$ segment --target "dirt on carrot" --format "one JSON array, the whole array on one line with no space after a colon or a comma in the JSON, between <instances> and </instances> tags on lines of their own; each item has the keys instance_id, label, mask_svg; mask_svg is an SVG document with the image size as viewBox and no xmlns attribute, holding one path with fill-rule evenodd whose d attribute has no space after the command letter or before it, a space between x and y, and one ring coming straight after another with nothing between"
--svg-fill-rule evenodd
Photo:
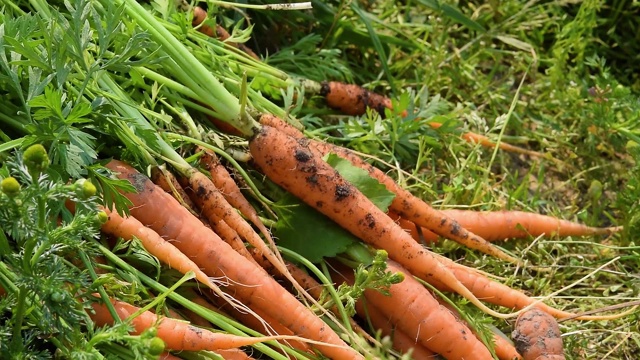
<instances>
[{"instance_id":1,"label":"dirt on carrot","mask_svg":"<svg viewBox=\"0 0 640 360\"><path fill-rule=\"evenodd\" d=\"M539 309L535 308L521 314L517 319L512 336L516 347L523 357L523 360L565 360L562 338L560 329L557 322L554 317Z\"/></svg>"}]
</instances>

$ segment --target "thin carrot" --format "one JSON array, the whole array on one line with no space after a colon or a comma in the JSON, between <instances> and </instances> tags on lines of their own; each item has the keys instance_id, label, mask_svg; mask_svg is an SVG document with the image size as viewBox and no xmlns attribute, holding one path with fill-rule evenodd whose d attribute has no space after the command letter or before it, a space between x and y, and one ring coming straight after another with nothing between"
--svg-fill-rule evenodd
<instances>
[{"instance_id":1,"label":"thin carrot","mask_svg":"<svg viewBox=\"0 0 640 360\"><path fill-rule=\"evenodd\" d=\"M123 320L130 319L134 329L132 333L138 335L157 324L157 336L164 341L167 349L188 351L213 350L234 348L256 344L262 342L283 339L292 339L301 340L296 336L280 336L246 337L222 333L216 333L200 328L195 327L189 323L165 317L160 317L147 310L134 318L129 317L141 309L121 301L110 299L119 318ZM93 312L89 314L92 320L99 326L112 325L114 321L107 309L105 304L96 302L91 304Z\"/></svg>"},{"instance_id":2,"label":"thin carrot","mask_svg":"<svg viewBox=\"0 0 640 360\"><path fill-rule=\"evenodd\" d=\"M400 283L391 285L388 289L389 295L385 295L376 290L366 290L364 294L366 303L374 306L392 323L405 334L423 346L447 359L493 359L485 345L472 335L468 327L461 322L447 309L441 306L428 290L416 280L412 276L409 272L393 261L387 260L387 271L404 274L404 280ZM338 264L334 264L344 279L351 285L354 281L354 275L352 270Z\"/></svg>"},{"instance_id":3,"label":"thin carrot","mask_svg":"<svg viewBox=\"0 0 640 360\"><path fill-rule=\"evenodd\" d=\"M446 284L485 312L494 316L504 318L512 315L503 315L492 310L483 304L446 269L442 266L434 254L418 244L391 219L338 173L306 145L309 142L303 139L299 141L269 126L263 126L258 134L251 138L249 146L255 164L269 178L306 203L327 216L359 238L377 248L386 250L391 258L401 263L415 275L428 282L435 281Z\"/></svg>"},{"instance_id":4,"label":"thin carrot","mask_svg":"<svg viewBox=\"0 0 640 360\"><path fill-rule=\"evenodd\" d=\"M563 360L565 359L561 334L558 324L554 318L548 314L535 308L521 314L517 319L512 336L517 348L522 354L524 360Z\"/></svg>"},{"instance_id":5,"label":"thin carrot","mask_svg":"<svg viewBox=\"0 0 640 360\"><path fill-rule=\"evenodd\" d=\"M357 314L363 319L369 321L374 328L380 331L382 335L390 337L394 349L404 354L411 352L411 358L415 360L434 359L437 357L436 353L428 349L421 344L416 342L416 340L408 335L402 330L397 328L378 308L367 302L365 307L365 302L361 301L356 301L356 308Z\"/></svg>"},{"instance_id":6,"label":"thin carrot","mask_svg":"<svg viewBox=\"0 0 640 360\"><path fill-rule=\"evenodd\" d=\"M403 218L392 211L388 211L387 213L396 223L413 237L417 241L421 243L431 244L437 242L439 238L438 235L425 228L417 226L416 224L408 220Z\"/></svg>"},{"instance_id":7,"label":"thin carrot","mask_svg":"<svg viewBox=\"0 0 640 360\"><path fill-rule=\"evenodd\" d=\"M536 237L541 235L550 236L576 236L609 235L621 229L620 227L598 228L560 219L550 216L520 211L480 211L452 210L442 210L441 212L457 220L460 225L490 241L503 240L509 238L522 238L530 236Z\"/></svg>"},{"instance_id":8,"label":"thin carrot","mask_svg":"<svg viewBox=\"0 0 640 360\"><path fill-rule=\"evenodd\" d=\"M250 356L246 353L240 349L234 348L236 349L233 349L217 350L216 353L221 356L226 360L253 360L254 358Z\"/></svg>"},{"instance_id":9,"label":"thin carrot","mask_svg":"<svg viewBox=\"0 0 640 360\"><path fill-rule=\"evenodd\" d=\"M285 124L282 120L269 116L262 116L260 120L262 124L273 123L280 124L278 129L282 128L289 136L293 135L297 139L306 141L312 151L322 156L333 153L350 162L354 165L367 171L370 175L381 183L390 191L396 195L389 209L401 216L439 235L455 241L469 248L474 249L512 263L522 265L521 261L505 253L477 235L468 231L454 220L438 211L400 186L391 178L379 169L367 163L349 149L318 141L305 139L304 135L291 126Z\"/></svg>"},{"instance_id":10,"label":"thin carrot","mask_svg":"<svg viewBox=\"0 0 640 360\"><path fill-rule=\"evenodd\" d=\"M200 162L206 169L210 173L212 182L224 197L233 207L237 209L256 226L272 246L275 246L270 232L261 220L257 212L242 193L236 182L227 170L221 163L219 159L215 153L199 146L196 151L203 153L200 158ZM272 249L275 253L277 249Z\"/></svg>"},{"instance_id":11,"label":"thin carrot","mask_svg":"<svg viewBox=\"0 0 640 360\"><path fill-rule=\"evenodd\" d=\"M138 192L124 194L134 204L130 209L131 214L144 224L159 232L164 236L175 240L176 247L200 266L207 275L222 279L229 279L227 286L229 292L246 305L262 309L278 321L299 335L323 343L314 346L330 358L363 359L362 355L345 344L335 332L296 299L263 270L237 253L227 244L178 203L175 199L157 187L147 178L128 165L114 159L105 166L116 173L119 178L129 180Z\"/></svg>"},{"instance_id":12,"label":"thin carrot","mask_svg":"<svg viewBox=\"0 0 640 360\"><path fill-rule=\"evenodd\" d=\"M209 25L202 23L206 20L207 16L206 11L201 8L197 6L193 8L193 17L192 24L194 27L198 27L199 31L208 36L214 38L224 41L230 38L230 34L220 24L216 24L215 32ZM260 60L259 56L250 48L244 44L240 43L230 42L224 42L241 50L256 60Z\"/></svg>"},{"instance_id":13,"label":"thin carrot","mask_svg":"<svg viewBox=\"0 0 640 360\"><path fill-rule=\"evenodd\" d=\"M196 208L193 202L179 183L175 176L163 166L156 166L151 168L151 179L153 182L175 198L188 209L193 212Z\"/></svg>"},{"instance_id":14,"label":"thin carrot","mask_svg":"<svg viewBox=\"0 0 640 360\"><path fill-rule=\"evenodd\" d=\"M157 257L163 263L184 274L189 271L193 271L197 280L206 285L210 288L219 292L220 290L204 272L188 257L181 252L171 243L164 239L157 233L151 229L146 227L133 216L123 217L116 212L103 208L108 217L107 221L102 225L101 230L108 234L128 240L135 238L139 239L145 249L151 254Z\"/></svg>"}]
</instances>

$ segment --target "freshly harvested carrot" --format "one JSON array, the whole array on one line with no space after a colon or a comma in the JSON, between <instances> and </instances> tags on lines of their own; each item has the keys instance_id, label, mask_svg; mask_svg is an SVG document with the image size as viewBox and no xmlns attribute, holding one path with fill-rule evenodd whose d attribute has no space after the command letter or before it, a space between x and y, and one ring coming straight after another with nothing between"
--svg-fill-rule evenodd
<instances>
[{"instance_id":1,"label":"freshly harvested carrot","mask_svg":"<svg viewBox=\"0 0 640 360\"><path fill-rule=\"evenodd\" d=\"M180 184L174 175L162 166L156 166L151 169L151 180L165 191L169 193L187 208L193 212L196 208L194 204Z\"/></svg>"},{"instance_id":2,"label":"freshly harvested carrot","mask_svg":"<svg viewBox=\"0 0 640 360\"><path fill-rule=\"evenodd\" d=\"M517 351L513 344L511 343L505 338L494 331L492 339L495 353L499 360L522 360L522 357ZM468 323L462 319L458 311L451 305L440 298L436 296L434 296L440 305L446 308L458 319L464 323L468 325ZM477 333L472 329L471 329L474 334L477 338Z\"/></svg>"},{"instance_id":3,"label":"freshly harvested carrot","mask_svg":"<svg viewBox=\"0 0 640 360\"><path fill-rule=\"evenodd\" d=\"M492 359L490 352L471 332L469 328L461 322L447 309L441 306L428 290L414 278L409 272L393 261L387 260L387 269L391 272L404 274L404 280L400 283L391 285L388 289L390 296L385 295L378 291L369 289L365 291L364 296L367 303L377 308L398 329L416 342L447 359ZM341 275L349 284L353 284L354 280L353 270L335 263L334 268L338 269Z\"/></svg>"},{"instance_id":4,"label":"freshly harvested carrot","mask_svg":"<svg viewBox=\"0 0 640 360\"><path fill-rule=\"evenodd\" d=\"M221 356L226 360L253 360L254 358L250 356L240 349L234 349L217 350L216 353Z\"/></svg>"},{"instance_id":5,"label":"freshly harvested carrot","mask_svg":"<svg viewBox=\"0 0 640 360\"><path fill-rule=\"evenodd\" d=\"M157 233L151 229L145 226L133 216L121 217L117 212L104 208L103 209L108 215L107 221L102 225L101 230L108 234L128 240L135 238L139 239L145 249L151 254L157 257L161 262L178 271L184 274L189 271L193 271L197 280L206 285L213 290L219 292L219 289L212 281L191 259L181 252L171 243L163 238Z\"/></svg>"},{"instance_id":6,"label":"freshly harvested carrot","mask_svg":"<svg viewBox=\"0 0 640 360\"><path fill-rule=\"evenodd\" d=\"M383 336L390 336L393 348L398 351L404 354L411 352L411 358L415 360L434 359L438 356L434 352L428 349L397 327L376 307L369 303L365 306L364 301L356 301L356 308L357 314L363 319L368 320L375 329L380 330Z\"/></svg>"},{"instance_id":7,"label":"freshly harvested carrot","mask_svg":"<svg viewBox=\"0 0 640 360\"><path fill-rule=\"evenodd\" d=\"M134 329L132 333L138 335L157 324L157 336L164 341L167 349L188 351L213 350L236 348L256 344L262 342L283 339L292 339L301 340L296 336L280 336L246 337L222 333L216 333L200 328L194 327L190 323L156 315L148 310L133 318L130 319ZM89 314L92 320L99 326L112 325L114 321L105 304L96 302L91 304L93 312ZM121 301L110 299L120 320L128 319L132 315L141 309Z\"/></svg>"},{"instance_id":8,"label":"freshly harvested carrot","mask_svg":"<svg viewBox=\"0 0 640 360\"><path fill-rule=\"evenodd\" d=\"M210 172L212 182L228 202L232 206L237 209L258 228L263 235L268 241L268 243L275 247L271 234L259 217L258 213L244 196L235 181L225 167L221 163L219 159L215 153L202 147L198 147L197 151L202 153L200 159L200 163ZM277 251L275 248L271 250Z\"/></svg>"},{"instance_id":9,"label":"freshly harvested carrot","mask_svg":"<svg viewBox=\"0 0 640 360\"><path fill-rule=\"evenodd\" d=\"M374 178L384 185L387 189L396 195L393 200L390 209L404 218L437 234L457 242L469 248L477 250L515 264L522 265L521 261L507 254L477 235L468 231L454 220L438 211L400 186L391 178L379 169L366 162L350 150L339 146L319 141L306 139L303 134L290 125L286 125L282 120L272 117L262 116L259 121L264 125L268 123L280 124L277 128L288 135L306 143L312 151L321 156L333 153L350 162L355 166L365 170Z\"/></svg>"},{"instance_id":10,"label":"freshly harvested carrot","mask_svg":"<svg viewBox=\"0 0 640 360\"><path fill-rule=\"evenodd\" d=\"M417 226L416 224L410 221L403 218L392 211L388 211L387 213L390 217L392 219L397 222L399 226L409 233L415 240L421 243L425 243L429 244L434 243L438 241L439 237L438 235L425 228Z\"/></svg>"},{"instance_id":11,"label":"freshly harvested carrot","mask_svg":"<svg viewBox=\"0 0 640 360\"><path fill-rule=\"evenodd\" d=\"M299 141L273 128L263 125L259 133L253 136L249 142L249 148L255 164L269 178L303 201L328 217L359 238L377 248L386 250L391 258L399 262L413 274L428 282L436 281L441 284L446 284L459 294L487 313L500 318L512 316L498 313L490 309L481 302L464 286L455 277L450 271L444 268L435 255L415 242L409 235L356 188L348 182L334 169L320 158L319 154L306 146L309 142L303 139ZM459 235L462 231L459 227L455 229Z\"/></svg>"},{"instance_id":12,"label":"freshly harvested carrot","mask_svg":"<svg viewBox=\"0 0 640 360\"><path fill-rule=\"evenodd\" d=\"M220 41L224 41L230 38L230 34L220 25L216 23L216 27L215 31L209 26L203 23L206 19L207 15L206 11L201 8L197 6L193 8L193 15L192 26L197 27L199 31L206 35L210 37L219 39ZM260 60L257 54L250 48L244 44L231 42L225 42L228 44L241 50L256 60Z\"/></svg>"},{"instance_id":13,"label":"freshly harvested carrot","mask_svg":"<svg viewBox=\"0 0 640 360\"><path fill-rule=\"evenodd\" d=\"M105 165L116 173L119 178L129 180L138 192L123 194L134 204L130 209L131 214L144 224L159 232L163 236L175 240L176 247L200 266L207 275L221 279L229 279L226 286L230 294L247 306L261 309L298 335L316 341L315 347L328 357L339 359L363 359L362 355L350 347L328 326L281 286L263 270L237 253L168 194L157 187L145 176L123 162L114 160Z\"/></svg>"},{"instance_id":14,"label":"freshly harvested carrot","mask_svg":"<svg viewBox=\"0 0 640 360\"><path fill-rule=\"evenodd\" d=\"M522 355L524 360L563 360L565 359L561 334L558 324L554 318L543 311L535 308L521 314L517 319L512 336L518 350Z\"/></svg>"},{"instance_id":15,"label":"freshly harvested carrot","mask_svg":"<svg viewBox=\"0 0 640 360\"><path fill-rule=\"evenodd\" d=\"M162 353L161 353L158 359L159 360L182 360L182 359L168 352L164 352Z\"/></svg>"},{"instance_id":16,"label":"freshly harvested carrot","mask_svg":"<svg viewBox=\"0 0 640 360\"><path fill-rule=\"evenodd\" d=\"M609 235L621 229L620 227L597 228L545 215L520 211L474 211L449 209L440 211L444 214L456 220L463 227L489 241L496 241L511 238L522 238L530 236L536 237L541 235L550 236L576 236Z\"/></svg>"},{"instance_id":17,"label":"freshly harvested carrot","mask_svg":"<svg viewBox=\"0 0 640 360\"><path fill-rule=\"evenodd\" d=\"M333 81L323 81L321 85L320 95L324 97L329 107L340 111L348 115L361 115L365 113L367 107L375 110L384 117L385 109L392 109L392 103L390 99L377 93L371 92L357 85Z\"/></svg>"}]
</instances>

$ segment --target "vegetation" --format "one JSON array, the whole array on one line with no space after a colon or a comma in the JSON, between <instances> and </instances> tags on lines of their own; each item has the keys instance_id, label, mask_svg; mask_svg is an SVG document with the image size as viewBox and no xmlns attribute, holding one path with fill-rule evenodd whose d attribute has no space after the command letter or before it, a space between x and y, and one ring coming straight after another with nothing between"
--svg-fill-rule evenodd
<instances>
[{"instance_id":1,"label":"vegetation","mask_svg":"<svg viewBox=\"0 0 640 360\"><path fill-rule=\"evenodd\" d=\"M280 151L300 145L291 161L329 163L319 176L337 170L327 185L361 193L371 212L382 216L395 198L392 186L383 186L342 156L320 154L298 140L260 154L266 132L265 113L285 119L306 137L349 148L436 210L517 211L542 214L599 228L621 227L620 231L582 237L549 235L493 243L491 252L516 261L506 262L446 239L429 243L431 262L444 255L442 279L461 269L458 264L478 269L500 283L544 300L550 307L591 317L626 312L621 318L597 321L559 319L566 359L636 359L640 353L637 304L640 267L640 80L636 70L640 45L637 2L622 0L561 3L538 1L445 2L437 0L377 1L311 1L311 9L278 10L274 4L211 1L176 5L174 1L3 0L0 21L0 259L0 353L2 358L157 358L170 349L157 326L134 331L133 313L144 314L152 324L161 315L185 318L202 327L242 337L269 335L275 322L292 329L297 322L280 315L295 306L316 326L328 324L326 338L313 338L302 329L285 335L303 342L265 341L246 351L256 358L316 359L332 353L383 359L410 358L401 346L373 329L362 298L385 304L382 294L398 294L406 276L425 294L455 310L491 356L496 356L492 338L511 333L515 320L504 307L479 308L472 295L453 291L456 285L434 282L387 260L387 253L361 244L359 237L380 248L377 234L351 229L346 215L331 220L313 209L330 194L291 184L294 174L281 166ZM235 182L258 215L243 207L246 223L228 207L202 221L214 230L205 229L195 216L206 197L225 198L203 185L222 163L228 170L224 181ZM325 92L337 82L347 82L392 99L363 113L332 105ZM235 251L232 260L211 261L201 250L187 250L188 237L176 227L153 225L161 214L166 221L195 221L189 230L219 234L219 249ZM256 301L242 277L260 264L277 279L296 280L280 304L274 295ZM156 173L169 170L178 178L165 189L179 200L159 196L165 204L146 211L134 191L154 189L143 175ZM206 274L183 271L150 248L140 236L155 231L154 240L173 239L156 248L179 248ZM466 140L469 131L526 150L516 153ZM138 219L129 236L104 227L130 215ZM259 322L255 325L197 304L232 307ZM327 291L317 295L296 277L296 265ZM112 158L134 165L136 174L118 180ZM173 352L184 359L217 359L222 356L212 351ZM282 255L254 240L270 236L262 224L269 226ZM192 10L197 4L207 11L207 18L194 28ZM208 36L218 23L231 34L224 42ZM217 264L225 261L245 264L236 276ZM107 327L98 327L90 318L99 307ZM199 162L215 153L220 159L208 167ZM432 350L422 343L414 354L428 354ZM243 45L253 50L260 60L244 53ZM307 196L315 200L308 206L300 201ZM186 192L175 196L182 183Z\"/></svg>"}]
</instances>

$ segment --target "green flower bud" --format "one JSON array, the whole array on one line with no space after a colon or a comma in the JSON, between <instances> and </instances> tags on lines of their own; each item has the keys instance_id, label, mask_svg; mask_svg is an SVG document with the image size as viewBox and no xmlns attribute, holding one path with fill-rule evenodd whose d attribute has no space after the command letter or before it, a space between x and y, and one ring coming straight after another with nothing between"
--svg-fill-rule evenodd
<instances>
[{"instance_id":1,"label":"green flower bud","mask_svg":"<svg viewBox=\"0 0 640 360\"><path fill-rule=\"evenodd\" d=\"M100 211L96 216L97 222L100 224L98 225L102 225L107 222L109 218L107 213L104 211Z\"/></svg>"},{"instance_id":2,"label":"green flower bud","mask_svg":"<svg viewBox=\"0 0 640 360\"><path fill-rule=\"evenodd\" d=\"M90 197L95 195L97 191L96 187L89 181L85 179L78 179L75 184L77 196L82 199L86 199Z\"/></svg>"},{"instance_id":3,"label":"green flower bud","mask_svg":"<svg viewBox=\"0 0 640 360\"><path fill-rule=\"evenodd\" d=\"M14 197L18 195L20 191L21 187L17 180L13 177L9 177L2 180L1 185L0 185L3 193L10 197Z\"/></svg>"},{"instance_id":4,"label":"green flower bud","mask_svg":"<svg viewBox=\"0 0 640 360\"><path fill-rule=\"evenodd\" d=\"M161 338L157 337L153 337L149 343L148 353L153 356L159 356L165 349L165 343Z\"/></svg>"},{"instance_id":5,"label":"green flower bud","mask_svg":"<svg viewBox=\"0 0 640 360\"><path fill-rule=\"evenodd\" d=\"M34 144L25 151L23 155L23 161L32 175L36 174L38 175L43 172L49 167L50 161L45 148L40 144Z\"/></svg>"}]
</instances>

